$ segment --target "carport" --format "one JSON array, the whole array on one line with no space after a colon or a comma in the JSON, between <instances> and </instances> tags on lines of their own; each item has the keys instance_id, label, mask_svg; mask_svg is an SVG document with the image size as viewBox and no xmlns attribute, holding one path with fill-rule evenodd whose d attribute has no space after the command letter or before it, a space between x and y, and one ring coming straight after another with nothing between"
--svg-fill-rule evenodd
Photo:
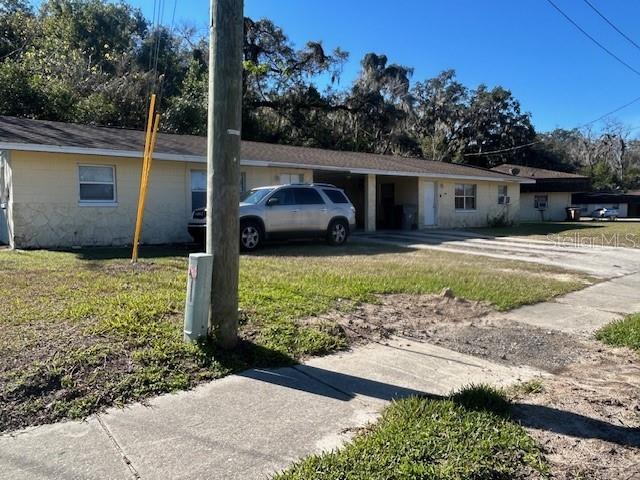
<instances>
[{"instance_id":1,"label":"carport","mask_svg":"<svg viewBox=\"0 0 640 480\"><path fill-rule=\"evenodd\" d=\"M313 181L317 183L325 183L332 184L339 188L343 189L356 209L356 223L357 229L362 230L366 229L366 191L367 175L361 174L353 174L348 171L337 171L313 170Z\"/></svg>"},{"instance_id":2,"label":"carport","mask_svg":"<svg viewBox=\"0 0 640 480\"><path fill-rule=\"evenodd\" d=\"M419 178L415 176L382 175L355 173L349 171L321 170L314 170L313 174L314 182L332 184L344 190L349 197L356 209L356 225L358 229L368 231L380 230L409 229L418 227L418 198Z\"/></svg>"}]
</instances>

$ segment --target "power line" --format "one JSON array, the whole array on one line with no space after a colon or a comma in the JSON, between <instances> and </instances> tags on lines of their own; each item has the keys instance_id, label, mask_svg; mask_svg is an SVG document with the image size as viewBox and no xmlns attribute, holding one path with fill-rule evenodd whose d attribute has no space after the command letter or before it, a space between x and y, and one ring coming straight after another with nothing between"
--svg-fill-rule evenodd
<instances>
[{"instance_id":1,"label":"power line","mask_svg":"<svg viewBox=\"0 0 640 480\"><path fill-rule=\"evenodd\" d=\"M545 140L538 140L526 144L485 152L476 152L466 153L462 156L468 157L469 156L482 156L503 153L519 150L525 148L544 142ZM604 114L593 120L573 128L572 130L578 130L598 122L611 115L631 105L640 101L640 97L638 97L613 110Z\"/></svg>"},{"instance_id":2,"label":"power line","mask_svg":"<svg viewBox=\"0 0 640 480\"><path fill-rule=\"evenodd\" d=\"M640 71L636 69L622 59L606 47L586 31L569 16L561 9L551 0L545 0L555 9L568 21L595 44L604 51L628 69L640 77Z\"/></svg>"},{"instance_id":3,"label":"power line","mask_svg":"<svg viewBox=\"0 0 640 480\"><path fill-rule=\"evenodd\" d=\"M624 38L632 44L636 49L640 50L640 45L637 43L622 31L610 20L602 13L588 0L583 0L588 6L608 24L617 32Z\"/></svg>"},{"instance_id":4,"label":"power line","mask_svg":"<svg viewBox=\"0 0 640 480\"><path fill-rule=\"evenodd\" d=\"M502 149L485 152L473 152L464 154L465 157L470 156L481 156L490 155L508 152L517 150L538 144L543 142L543 140L539 140L532 142L514 147L510 147Z\"/></svg>"},{"instance_id":5,"label":"power line","mask_svg":"<svg viewBox=\"0 0 640 480\"><path fill-rule=\"evenodd\" d=\"M598 121L602 120L607 117L612 115L631 105L640 101L640 97L637 97L629 102L603 115L594 120L591 121L577 127L574 128L576 129L580 129L598 122Z\"/></svg>"}]
</instances>

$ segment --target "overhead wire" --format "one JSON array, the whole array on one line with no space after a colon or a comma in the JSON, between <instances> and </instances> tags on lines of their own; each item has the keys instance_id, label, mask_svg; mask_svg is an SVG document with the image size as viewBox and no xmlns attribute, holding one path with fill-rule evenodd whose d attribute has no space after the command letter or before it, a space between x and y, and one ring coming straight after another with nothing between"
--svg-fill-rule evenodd
<instances>
[{"instance_id":1,"label":"overhead wire","mask_svg":"<svg viewBox=\"0 0 640 480\"><path fill-rule=\"evenodd\" d=\"M583 34L595 44L613 58L628 69L640 77L640 70L638 70L625 61L605 46L585 30L575 21L567 14L552 0L546 0L552 7L560 13L560 14Z\"/></svg>"},{"instance_id":2,"label":"overhead wire","mask_svg":"<svg viewBox=\"0 0 640 480\"><path fill-rule=\"evenodd\" d=\"M529 147L546 141L543 139L516 146L485 152L474 152L466 153L462 156L478 156L491 155L509 152L510 151L514 151ZM618 112L627 107L640 101L640 97L637 97L629 102L600 116L593 120L572 128L571 130L579 130L598 122Z\"/></svg>"},{"instance_id":3,"label":"overhead wire","mask_svg":"<svg viewBox=\"0 0 640 480\"><path fill-rule=\"evenodd\" d=\"M618 33L629 42L637 49L640 50L640 45L627 35L608 18L588 0L583 0L590 8L608 24Z\"/></svg>"},{"instance_id":4,"label":"overhead wire","mask_svg":"<svg viewBox=\"0 0 640 480\"><path fill-rule=\"evenodd\" d=\"M582 33L607 53L633 72L640 76L640 72L616 55L587 32L559 7L551 0L546 1ZM492 155L514 151L529 147L546 141L543 139L516 146L484 152L472 152L464 154L464 157ZM640 96L621 106L600 116L593 120L585 123L573 128L573 130L579 130L596 123L627 107L640 101ZM588 0L584 0L590 7L617 31L640 49L640 46L635 43L620 30L594 6Z\"/></svg>"}]
</instances>

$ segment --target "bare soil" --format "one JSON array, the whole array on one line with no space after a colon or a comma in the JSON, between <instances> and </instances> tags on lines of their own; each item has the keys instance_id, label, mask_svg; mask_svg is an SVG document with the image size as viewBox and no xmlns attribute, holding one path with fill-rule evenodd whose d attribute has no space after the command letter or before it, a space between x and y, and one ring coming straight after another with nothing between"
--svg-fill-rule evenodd
<instances>
[{"instance_id":1,"label":"bare soil","mask_svg":"<svg viewBox=\"0 0 640 480\"><path fill-rule=\"evenodd\" d=\"M572 365L558 375L546 380L543 393L526 396L515 403L514 416L543 447L553 470L554 478L560 480L639 480L640 475L640 364L637 357L624 350L607 350L607 354L592 362L583 362Z\"/></svg>"},{"instance_id":2,"label":"bare soil","mask_svg":"<svg viewBox=\"0 0 640 480\"><path fill-rule=\"evenodd\" d=\"M640 360L635 353L625 349L612 349L596 341L556 331L542 329L505 320L487 304L453 298L448 291L440 295L391 295L378 297L378 303L358 305L348 311L337 311L304 320L309 323L333 321L338 323L352 343L383 342L393 335L419 339L464 353L502 363L517 365L525 364L555 374L544 379L544 392L517 398L514 405L514 417L543 445L552 468L553 478L561 480L640 480Z\"/></svg>"}]
</instances>

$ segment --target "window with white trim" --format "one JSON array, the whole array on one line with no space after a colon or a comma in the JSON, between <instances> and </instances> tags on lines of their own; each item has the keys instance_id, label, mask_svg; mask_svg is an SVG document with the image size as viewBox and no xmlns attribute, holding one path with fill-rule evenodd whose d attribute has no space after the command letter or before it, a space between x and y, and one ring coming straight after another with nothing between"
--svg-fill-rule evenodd
<instances>
[{"instance_id":1,"label":"window with white trim","mask_svg":"<svg viewBox=\"0 0 640 480\"><path fill-rule=\"evenodd\" d=\"M192 211L197 209L206 207L207 179L205 170L191 170L191 197ZM240 172L239 186L241 194L246 192L246 172Z\"/></svg>"},{"instance_id":2,"label":"window with white trim","mask_svg":"<svg viewBox=\"0 0 640 480\"><path fill-rule=\"evenodd\" d=\"M197 209L206 207L207 181L205 170L191 170L191 205L192 211Z\"/></svg>"},{"instance_id":3,"label":"window with white trim","mask_svg":"<svg viewBox=\"0 0 640 480\"><path fill-rule=\"evenodd\" d=\"M279 183L282 185L291 184L299 184L304 183L304 174L288 173L283 173L278 176Z\"/></svg>"},{"instance_id":4,"label":"window with white trim","mask_svg":"<svg viewBox=\"0 0 640 480\"><path fill-rule=\"evenodd\" d=\"M534 208L538 210L546 210L548 206L548 195L535 195L534 198Z\"/></svg>"},{"instance_id":5,"label":"window with white trim","mask_svg":"<svg viewBox=\"0 0 640 480\"><path fill-rule=\"evenodd\" d=\"M116 202L115 166L105 165L79 165L79 199L81 203L96 204L107 204Z\"/></svg>"},{"instance_id":6,"label":"window with white trim","mask_svg":"<svg viewBox=\"0 0 640 480\"><path fill-rule=\"evenodd\" d=\"M476 196L477 186L474 184L456 184L455 187L454 198L455 196L455 210L476 210Z\"/></svg>"},{"instance_id":7,"label":"window with white trim","mask_svg":"<svg viewBox=\"0 0 640 480\"><path fill-rule=\"evenodd\" d=\"M506 185L498 185L498 204L503 205L509 204L510 202L510 198L508 195L508 186Z\"/></svg>"}]
</instances>

